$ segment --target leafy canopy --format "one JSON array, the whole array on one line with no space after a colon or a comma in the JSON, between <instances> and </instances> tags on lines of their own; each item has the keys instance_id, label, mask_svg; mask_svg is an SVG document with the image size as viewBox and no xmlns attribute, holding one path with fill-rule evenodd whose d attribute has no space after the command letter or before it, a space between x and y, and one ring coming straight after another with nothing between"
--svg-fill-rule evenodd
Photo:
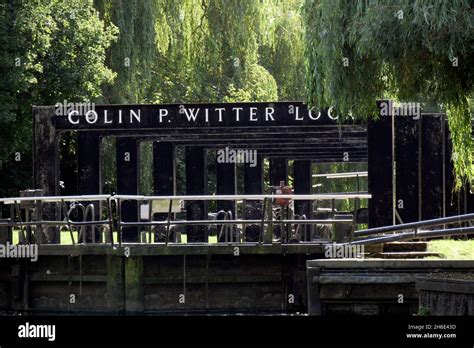
<instances>
[{"instance_id":1,"label":"leafy canopy","mask_svg":"<svg viewBox=\"0 0 474 348\"><path fill-rule=\"evenodd\" d=\"M460 189L464 180L474 179L471 130L471 116L468 99L474 93L474 13L471 1L467 0L380 0L376 1L306 0L304 4L306 33L307 83L307 97L311 104L320 108L334 106L343 115L351 114L358 118L376 117L375 100L390 97L403 101L414 101L429 104L437 104L447 112L453 147L453 162L457 180L455 188Z\"/></svg>"}]
</instances>

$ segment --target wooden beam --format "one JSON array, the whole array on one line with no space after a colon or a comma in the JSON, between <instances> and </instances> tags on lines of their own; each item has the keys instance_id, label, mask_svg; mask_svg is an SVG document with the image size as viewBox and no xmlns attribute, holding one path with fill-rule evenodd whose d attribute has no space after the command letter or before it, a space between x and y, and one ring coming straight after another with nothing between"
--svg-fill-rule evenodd
<instances>
[{"instance_id":1,"label":"wooden beam","mask_svg":"<svg viewBox=\"0 0 474 348\"><path fill-rule=\"evenodd\" d=\"M53 120L55 109L54 107L33 107L33 114L34 131L33 142L33 182L34 188L42 189L45 196L55 196L59 194L59 140ZM60 235L59 230L55 227L44 227L43 232L46 236L46 242L55 244L60 243ZM51 205L43 209L43 218L53 220L58 214L58 210Z\"/></svg>"},{"instance_id":2,"label":"wooden beam","mask_svg":"<svg viewBox=\"0 0 474 348\"><path fill-rule=\"evenodd\" d=\"M138 143L136 138L117 138L117 149L116 153L117 159L117 194L129 194L133 195L138 194L139 176L139 158ZM127 201L122 203L121 212L122 221L129 222L134 222L138 221L138 203L135 201ZM124 227L122 230L122 240L126 242L137 242L139 239L138 235L139 231L137 227Z\"/></svg>"},{"instance_id":3,"label":"wooden beam","mask_svg":"<svg viewBox=\"0 0 474 348\"><path fill-rule=\"evenodd\" d=\"M205 148L188 146L185 150L186 166L186 194L191 195L199 195L206 194L207 190L207 165ZM187 220L207 220L207 204L203 201L195 201L193 202L187 202L186 209ZM188 243L199 242L207 242L206 226L187 226L187 239Z\"/></svg>"}]
</instances>

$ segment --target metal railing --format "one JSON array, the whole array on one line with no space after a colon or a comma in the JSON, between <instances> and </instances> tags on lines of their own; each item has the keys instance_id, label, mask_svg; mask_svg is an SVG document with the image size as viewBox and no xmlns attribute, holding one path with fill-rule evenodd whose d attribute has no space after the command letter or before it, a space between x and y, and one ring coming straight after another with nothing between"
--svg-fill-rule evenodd
<instances>
[{"instance_id":1,"label":"metal railing","mask_svg":"<svg viewBox=\"0 0 474 348\"><path fill-rule=\"evenodd\" d=\"M353 232L355 237L362 237L351 242L351 244L374 244L414 239L420 239L438 237L474 234L474 226L462 226L446 228L446 225L455 224L462 224L468 222L474 221L474 213L466 214L447 217L394 225L361 230ZM427 230L429 227L443 226L442 228Z\"/></svg>"},{"instance_id":2,"label":"metal railing","mask_svg":"<svg viewBox=\"0 0 474 348\"><path fill-rule=\"evenodd\" d=\"M242 226L242 232L249 226L258 226L260 230L258 244L274 242L272 232L274 226L294 226L295 235L301 235L301 230L304 225L322 225L351 224L352 230L349 240L353 244L370 244L404 240L446 236L474 234L474 226L464 226L445 228L446 225L459 224L474 221L474 213L361 230L355 230L357 225L355 212L353 218L337 219L310 219L306 217L284 218L275 219L268 209L274 199L306 200L311 202L328 200L332 202L336 200L354 199L357 208L360 200L372 198L370 194L337 193L339 194L310 194L304 195L290 194L274 195L270 194L252 195L203 195L169 196L115 195L49 196L0 198L0 205L10 206L10 218L0 219L0 233L4 232L3 228L18 230L20 243L30 243L33 236L40 245L49 228L56 228L60 231L68 230L73 245L80 243L97 243L97 233L102 234L98 229L103 229L105 242L114 245L114 232L117 232L117 244L122 245L123 229L129 227L144 227L150 234L149 242L151 243L151 234L154 227L165 226L165 240L161 244L169 245L171 229L180 226L217 225L221 228L217 233L218 242L224 238L224 243L245 243L245 237L235 238L236 225ZM224 219L174 220L173 205L177 201L181 202L194 201L233 201L244 206L249 202L261 201L261 218L238 218L229 211L224 213ZM122 221L122 204L126 201L137 201L137 210L141 202L148 205L149 212L147 220L139 221L137 212L137 221ZM164 211L153 211L153 201L166 201L168 208ZM22 209L36 209L35 214L22 214ZM157 221L152 219L157 212L167 217ZM47 218L43 219L44 210L49 211ZM444 228L427 229L441 225ZM56 205L52 208L45 209L47 205ZM73 233L77 232L77 242ZM32 215L31 219L25 218ZM87 233L89 227L91 232Z\"/></svg>"},{"instance_id":3,"label":"metal railing","mask_svg":"<svg viewBox=\"0 0 474 348\"><path fill-rule=\"evenodd\" d=\"M267 207L271 205L273 200L280 198L296 201L300 200L313 201L354 199L357 207L360 199L371 199L371 194L350 194L339 193L335 194L292 194L214 195L158 196L126 195L100 195L17 197L0 199L0 210L2 205L10 206L10 218L0 220L0 234L3 228L15 229L19 231L19 238L21 243L30 243L34 236L37 244L41 244L52 228L54 233L60 232L66 229L69 233L73 245L79 242L87 243L89 239L93 243L97 243L97 229L103 228L106 242L114 246L114 232L117 232L117 243L121 246L123 239L123 229L127 227L145 227L150 234L150 243L153 226L166 226L166 236L164 244L169 244L170 231L172 227L183 225L221 225L221 231L233 231L232 226L241 225L243 230L250 225L257 225L260 229L259 244L266 243L273 243L273 235L269 234L272 230L273 225L290 226L294 224L296 233L301 229L300 225L315 224L333 225L338 224L351 224L353 233L356 223L355 219L331 219L281 218L277 220L267 212ZM261 218L257 219L237 218L227 214L225 219L217 220L174 220L173 205L177 201L183 202L196 201L234 201L236 205L241 203L245 206L250 201L260 201L262 205ZM137 221L122 221L123 205L124 201L136 201L138 211L141 203L148 203L148 218L143 221L139 221L137 212ZM153 201L167 201L169 208L165 211L153 211ZM35 211L34 217L29 221L23 219L26 214L22 214L21 209L31 209ZM166 218L159 221L153 220L153 215L157 213L166 214ZM244 237L240 241L227 238L232 243L245 242ZM78 235L78 241L74 238L74 229ZM87 228L92 230L88 240ZM223 228L228 225L232 228Z\"/></svg>"}]
</instances>

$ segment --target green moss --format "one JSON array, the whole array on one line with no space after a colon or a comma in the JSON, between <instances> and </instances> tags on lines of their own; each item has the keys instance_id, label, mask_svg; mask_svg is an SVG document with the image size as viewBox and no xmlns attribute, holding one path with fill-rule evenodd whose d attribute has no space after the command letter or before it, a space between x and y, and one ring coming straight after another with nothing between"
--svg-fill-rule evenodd
<instances>
[{"instance_id":1,"label":"green moss","mask_svg":"<svg viewBox=\"0 0 474 348\"><path fill-rule=\"evenodd\" d=\"M419 316L426 316L430 315L430 311L428 307L427 309L426 307L421 306L420 305L419 310L417 314Z\"/></svg>"}]
</instances>

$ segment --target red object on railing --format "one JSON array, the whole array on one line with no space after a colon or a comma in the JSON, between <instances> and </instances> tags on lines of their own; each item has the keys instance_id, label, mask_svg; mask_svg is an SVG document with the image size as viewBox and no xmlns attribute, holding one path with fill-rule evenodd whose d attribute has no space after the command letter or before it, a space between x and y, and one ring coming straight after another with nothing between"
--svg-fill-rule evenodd
<instances>
[{"instance_id":1,"label":"red object on railing","mask_svg":"<svg viewBox=\"0 0 474 348\"><path fill-rule=\"evenodd\" d=\"M293 194L293 188L289 186L286 186L284 181L280 181L280 186L276 188L276 192L274 192L278 195L291 194ZM276 198L275 201L276 204L282 206L288 206L291 201L291 199L285 198Z\"/></svg>"}]
</instances>

